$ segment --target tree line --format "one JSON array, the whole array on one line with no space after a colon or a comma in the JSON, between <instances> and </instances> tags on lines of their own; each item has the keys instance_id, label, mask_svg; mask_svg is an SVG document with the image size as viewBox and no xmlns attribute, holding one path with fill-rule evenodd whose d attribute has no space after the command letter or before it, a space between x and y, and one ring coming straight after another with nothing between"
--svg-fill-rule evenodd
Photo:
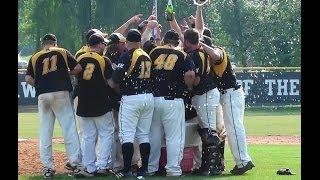
<instances>
[{"instance_id":1,"label":"tree line","mask_svg":"<svg viewBox=\"0 0 320 180\"><path fill-rule=\"evenodd\" d=\"M213 0L204 7L204 19L207 27L212 30L215 44L226 48L233 62L236 62L237 66L301 66L301 0ZM109 34L135 14L143 14L145 19L150 15L152 8L152 0L44 0L18 0L18 50L23 55L29 55L40 47L40 40L43 35L49 32L56 34L58 39L58 44L74 53L85 43L84 36L88 29L93 28L101 29ZM193 0L173 0L174 9L178 22L192 14L195 15L196 8L193 4ZM158 0L158 21L162 24L165 32L169 27L164 16L164 11L166 7L167 0Z\"/></svg>"}]
</instances>

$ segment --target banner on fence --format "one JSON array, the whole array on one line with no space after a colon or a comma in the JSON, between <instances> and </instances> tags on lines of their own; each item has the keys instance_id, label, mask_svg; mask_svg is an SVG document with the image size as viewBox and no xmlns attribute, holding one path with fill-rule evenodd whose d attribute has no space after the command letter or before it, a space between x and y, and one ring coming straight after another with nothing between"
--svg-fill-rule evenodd
<instances>
[{"instance_id":1,"label":"banner on fence","mask_svg":"<svg viewBox=\"0 0 320 180\"><path fill-rule=\"evenodd\" d=\"M300 72L264 72L242 73L238 72L237 77L238 81L242 86L246 96L246 104L250 106L273 105L299 105L300 101L301 93ZM29 85L27 85L24 79L25 74L18 74L18 105L37 105L37 99L35 96L35 88Z\"/></svg>"}]
</instances>

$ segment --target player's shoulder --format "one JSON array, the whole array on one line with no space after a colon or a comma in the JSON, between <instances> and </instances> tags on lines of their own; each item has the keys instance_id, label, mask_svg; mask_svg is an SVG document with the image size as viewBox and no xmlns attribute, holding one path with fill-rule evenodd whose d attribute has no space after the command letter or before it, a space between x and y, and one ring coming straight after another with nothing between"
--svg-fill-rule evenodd
<instances>
[{"instance_id":1,"label":"player's shoulder","mask_svg":"<svg viewBox=\"0 0 320 180\"><path fill-rule=\"evenodd\" d=\"M134 59L135 57L138 58L141 56L143 56L150 59L149 55L142 49L140 48L138 48L134 50L132 54L132 58Z\"/></svg>"},{"instance_id":2,"label":"player's shoulder","mask_svg":"<svg viewBox=\"0 0 320 180\"><path fill-rule=\"evenodd\" d=\"M89 52L86 52L80 55L77 59L78 63L79 62L82 60L90 58L89 59L103 60L104 58L104 57L95 52L91 51L87 51Z\"/></svg>"},{"instance_id":3,"label":"player's shoulder","mask_svg":"<svg viewBox=\"0 0 320 180\"><path fill-rule=\"evenodd\" d=\"M90 47L86 45L82 47L76 52L75 56L78 57L83 54L90 51Z\"/></svg>"}]
</instances>

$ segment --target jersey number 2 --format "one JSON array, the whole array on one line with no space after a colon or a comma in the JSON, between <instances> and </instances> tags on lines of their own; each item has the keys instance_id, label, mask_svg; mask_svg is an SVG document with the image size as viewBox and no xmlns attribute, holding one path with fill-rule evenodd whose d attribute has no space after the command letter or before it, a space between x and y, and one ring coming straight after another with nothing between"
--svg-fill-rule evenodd
<instances>
[{"instance_id":1,"label":"jersey number 2","mask_svg":"<svg viewBox=\"0 0 320 180\"><path fill-rule=\"evenodd\" d=\"M141 69L139 78L150 78L151 68L151 62L149 61L141 61L141 67L140 65Z\"/></svg>"},{"instance_id":2,"label":"jersey number 2","mask_svg":"<svg viewBox=\"0 0 320 180\"><path fill-rule=\"evenodd\" d=\"M57 64L57 55L53 55L50 59L50 70L49 67L49 58L45 58L43 61L43 68L42 75L44 75L50 72L56 71L57 69L56 62Z\"/></svg>"},{"instance_id":3,"label":"jersey number 2","mask_svg":"<svg viewBox=\"0 0 320 180\"><path fill-rule=\"evenodd\" d=\"M86 66L86 67L83 74L83 79L85 80L89 80L93 77L92 76L95 66L93 63L88 63Z\"/></svg>"}]
</instances>

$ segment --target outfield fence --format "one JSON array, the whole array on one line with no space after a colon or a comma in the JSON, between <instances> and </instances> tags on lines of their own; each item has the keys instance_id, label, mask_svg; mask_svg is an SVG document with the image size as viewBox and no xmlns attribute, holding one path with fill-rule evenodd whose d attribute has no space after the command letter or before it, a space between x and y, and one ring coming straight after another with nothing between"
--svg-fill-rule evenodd
<instances>
[{"instance_id":1,"label":"outfield fence","mask_svg":"<svg viewBox=\"0 0 320 180\"><path fill-rule=\"evenodd\" d=\"M299 106L301 103L301 67L236 67L235 70L237 76L238 82L242 85L246 98L246 107L255 106ZM21 106L28 106L28 107L37 105L37 100L35 96L35 90L33 86L27 85L24 79L26 69L18 69L18 105Z\"/></svg>"}]
</instances>

